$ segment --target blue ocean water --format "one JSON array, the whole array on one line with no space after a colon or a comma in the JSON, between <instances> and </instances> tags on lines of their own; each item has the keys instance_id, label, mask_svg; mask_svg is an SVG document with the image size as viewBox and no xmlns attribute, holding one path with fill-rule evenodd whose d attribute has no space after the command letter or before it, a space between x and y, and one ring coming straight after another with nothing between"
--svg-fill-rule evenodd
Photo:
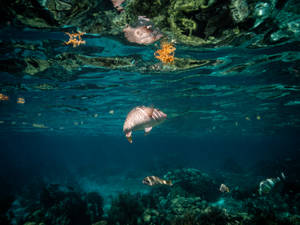
<instances>
[{"instance_id":1,"label":"blue ocean water","mask_svg":"<svg viewBox=\"0 0 300 225\"><path fill-rule=\"evenodd\" d=\"M150 193L154 189L141 183L144 177L154 175L162 178L169 172L188 168L197 169L216 179L218 186L225 180L233 193L239 189L251 189L248 194L259 196L257 192L261 181L268 178L278 177L283 171L290 186L299 187L300 122L299 117L300 107L299 40L294 39L281 43L258 48L249 48L252 40L239 46L229 46L216 48L188 47L180 44L176 45L175 57L202 60L203 64L190 69L171 69L151 70L149 66L160 63L153 55L158 45L139 46L127 44L117 39L86 34L84 38L86 44L75 48L62 44L68 38L63 32L45 31L25 29L21 32L12 28L6 28L1 31L2 65L1 77L0 92L10 98L0 102L0 166L1 196L32 196L50 184L54 184L71 187L81 193L96 192L104 198L104 209L109 211L112 199L120 193ZM134 132L132 145L128 142L121 130L127 114L132 108L139 105L156 106L168 115L166 121L153 129L149 135L144 136L143 132ZM126 67L100 66L89 64L81 64L73 55L88 57L132 57L131 65ZM32 64L38 71L28 67L27 73L12 69L9 60L23 56L33 60ZM298 205L289 202L288 208L298 217ZM51 66L41 69L46 62L39 61L39 68L33 64L35 58L47 61ZM62 57L67 58L60 66L54 62ZM289 195L299 199L299 190ZM25 104L17 104L18 98L24 98ZM18 197L13 198L16 206ZM13 45L6 44L13 39Z\"/></svg>"}]
</instances>

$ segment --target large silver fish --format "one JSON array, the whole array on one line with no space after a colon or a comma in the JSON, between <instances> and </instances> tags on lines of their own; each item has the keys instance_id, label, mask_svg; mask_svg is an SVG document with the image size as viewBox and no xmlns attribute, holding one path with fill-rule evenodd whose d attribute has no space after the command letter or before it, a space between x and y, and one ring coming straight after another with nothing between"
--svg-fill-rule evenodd
<instances>
[{"instance_id":1,"label":"large silver fish","mask_svg":"<svg viewBox=\"0 0 300 225\"><path fill-rule=\"evenodd\" d=\"M152 127L156 126L161 123L166 119L167 115L158 109L157 108L142 106L137 106L129 112L124 123L123 128L123 133L124 131L126 137L131 144L132 142L132 131L140 130L144 130L146 136L151 131Z\"/></svg>"}]
</instances>

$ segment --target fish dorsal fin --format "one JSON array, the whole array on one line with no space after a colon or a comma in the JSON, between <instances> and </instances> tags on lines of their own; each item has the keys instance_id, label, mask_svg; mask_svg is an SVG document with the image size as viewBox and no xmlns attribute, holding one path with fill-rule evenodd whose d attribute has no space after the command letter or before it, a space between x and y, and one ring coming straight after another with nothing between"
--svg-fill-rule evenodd
<instances>
[{"instance_id":1,"label":"fish dorsal fin","mask_svg":"<svg viewBox=\"0 0 300 225\"><path fill-rule=\"evenodd\" d=\"M152 129L152 127L149 127L145 128L145 136L149 134Z\"/></svg>"}]
</instances>

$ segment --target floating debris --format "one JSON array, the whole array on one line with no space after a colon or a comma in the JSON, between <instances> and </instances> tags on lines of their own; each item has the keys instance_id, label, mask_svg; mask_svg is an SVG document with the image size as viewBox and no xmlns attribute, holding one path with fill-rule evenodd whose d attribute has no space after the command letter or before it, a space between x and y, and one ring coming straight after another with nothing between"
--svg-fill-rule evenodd
<instances>
[{"instance_id":1,"label":"floating debris","mask_svg":"<svg viewBox=\"0 0 300 225\"><path fill-rule=\"evenodd\" d=\"M109 114L113 115L111 114L114 114L114 110L110 110L109 113Z\"/></svg>"},{"instance_id":2,"label":"floating debris","mask_svg":"<svg viewBox=\"0 0 300 225\"><path fill-rule=\"evenodd\" d=\"M173 184L171 180L165 180L160 178L156 176L148 176L143 179L142 183L149 186L161 185L165 185L172 186Z\"/></svg>"},{"instance_id":3,"label":"floating debris","mask_svg":"<svg viewBox=\"0 0 300 225\"><path fill-rule=\"evenodd\" d=\"M164 42L162 42L161 45L161 49L157 50L154 54L154 56L165 64L173 62L175 58L174 56L176 48L174 47L172 43Z\"/></svg>"},{"instance_id":4,"label":"floating debris","mask_svg":"<svg viewBox=\"0 0 300 225\"><path fill-rule=\"evenodd\" d=\"M25 104L25 99L23 97L19 97L18 99L17 97L17 104Z\"/></svg>"},{"instance_id":5,"label":"floating debris","mask_svg":"<svg viewBox=\"0 0 300 225\"><path fill-rule=\"evenodd\" d=\"M4 124L5 122L4 121L0 121L0 124Z\"/></svg>"},{"instance_id":6,"label":"floating debris","mask_svg":"<svg viewBox=\"0 0 300 225\"><path fill-rule=\"evenodd\" d=\"M0 101L8 101L9 99L9 97L8 96L1 93L0 94Z\"/></svg>"},{"instance_id":7,"label":"floating debris","mask_svg":"<svg viewBox=\"0 0 300 225\"><path fill-rule=\"evenodd\" d=\"M163 122L166 119L167 115L158 109L152 107L138 106L131 110L128 114L124 123L123 128L123 132L125 133L126 137L131 144L132 142L132 131L139 130L144 130L146 136L151 131L152 127L156 126Z\"/></svg>"},{"instance_id":8,"label":"floating debris","mask_svg":"<svg viewBox=\"0 0 300 225\"><path fill-rule=\"evenodd\" d=\"M270 192L278 182L279 182L286 179L286 177L282 171L281 175L281 179L280 177L274 178L269 178L260 182L259 186L259 190L258 191L260 195L262 195L270 193Z\"/></svg>"},{"instance_id":9,"label":"floating debris","mask_svg":"<svg viewBox=\"0 0 300 225\"><path fill-rule=\"evenodd\" d=\"M36 128L49 128L43 124L41 124L33 123L32 126Z\"/></svg>"},{"instance_id":10,"label":"floating debris","mask_svg":"<svg viewBox=\"0 0 300 225\"><path fill-rule=\"evenodd\" d=\"M248 116L244 118L248 121L252 120L250 118L250 117L249 118Z\"/></svg>"},{"instance_id":11,"label":"floating debris","mask_svg":"<svg viewBox=\"0 0 300 225\"><path fill-rule=\"evenodd\" d=\"M259 120L261 119L261 116L257 115L259 116L256 116L256 119Z\"/></svg>"},{"instance_id":12,"label":"floating debris","mask_svg":"<svg viewBox=\"0 0 300 225\"><path fill-rule=\"evenodd\" d=\"M228 193L230 191L228 187L224 184L221 184L219 189L221 193L222 191L222 193L227 192Z\"/></svg>"},{"instance_id":13,"label":"floating debris","mask_svg":"<svg viewBox=\"0 0 300 225\"><path fill-rule=\"evenodd\" d=\"M42 90L50 90L54 88L54 87L48 84L44 83L45 84L42 84L34 86L34 88Z\"/></svg>"},{"instance_id":14,"label":"floating debris","mask_svg":"<svg viewBox=\"0 0 300 225\"><path fill-rule=\"evenodd\" d=\"M87 43L83 40L82 40L81 36L85 34L85 32L82 32L78 31L78 33L71 33L73 34L66 32L65 35L66 33L69 37L69 39L66 43L65 41L65 44L68 45L72 44L74 48L75 47L76 47L82 44L83 44Z\"/></svg>"},{"instance_id":15,"label":"floating debris","mask_svg":"<svg viewBox=\"0 0 300 225\"><path fill-rule=\"evenodd\" d=\"M93 116L96 118L99 116L96 112Z\"/></svg>"}]
</instances>

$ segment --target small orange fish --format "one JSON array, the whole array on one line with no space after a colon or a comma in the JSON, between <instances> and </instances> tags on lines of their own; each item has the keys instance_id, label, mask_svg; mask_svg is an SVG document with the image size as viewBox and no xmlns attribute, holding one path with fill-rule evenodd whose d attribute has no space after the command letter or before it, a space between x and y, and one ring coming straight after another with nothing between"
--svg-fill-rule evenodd
<instances>
[{"instance_id":1,"label":"small orange fish","mask_svg":"<svg viewBox=\"0 0 300 225\"><path fill-rule=\"evenodd\" d=\"M149 186L161 185L165 185L172 186L173 184L171 180L165 180L160 178L156 176L148 176L143 179L142 183Z\"/></svg>"}]
</instances>

